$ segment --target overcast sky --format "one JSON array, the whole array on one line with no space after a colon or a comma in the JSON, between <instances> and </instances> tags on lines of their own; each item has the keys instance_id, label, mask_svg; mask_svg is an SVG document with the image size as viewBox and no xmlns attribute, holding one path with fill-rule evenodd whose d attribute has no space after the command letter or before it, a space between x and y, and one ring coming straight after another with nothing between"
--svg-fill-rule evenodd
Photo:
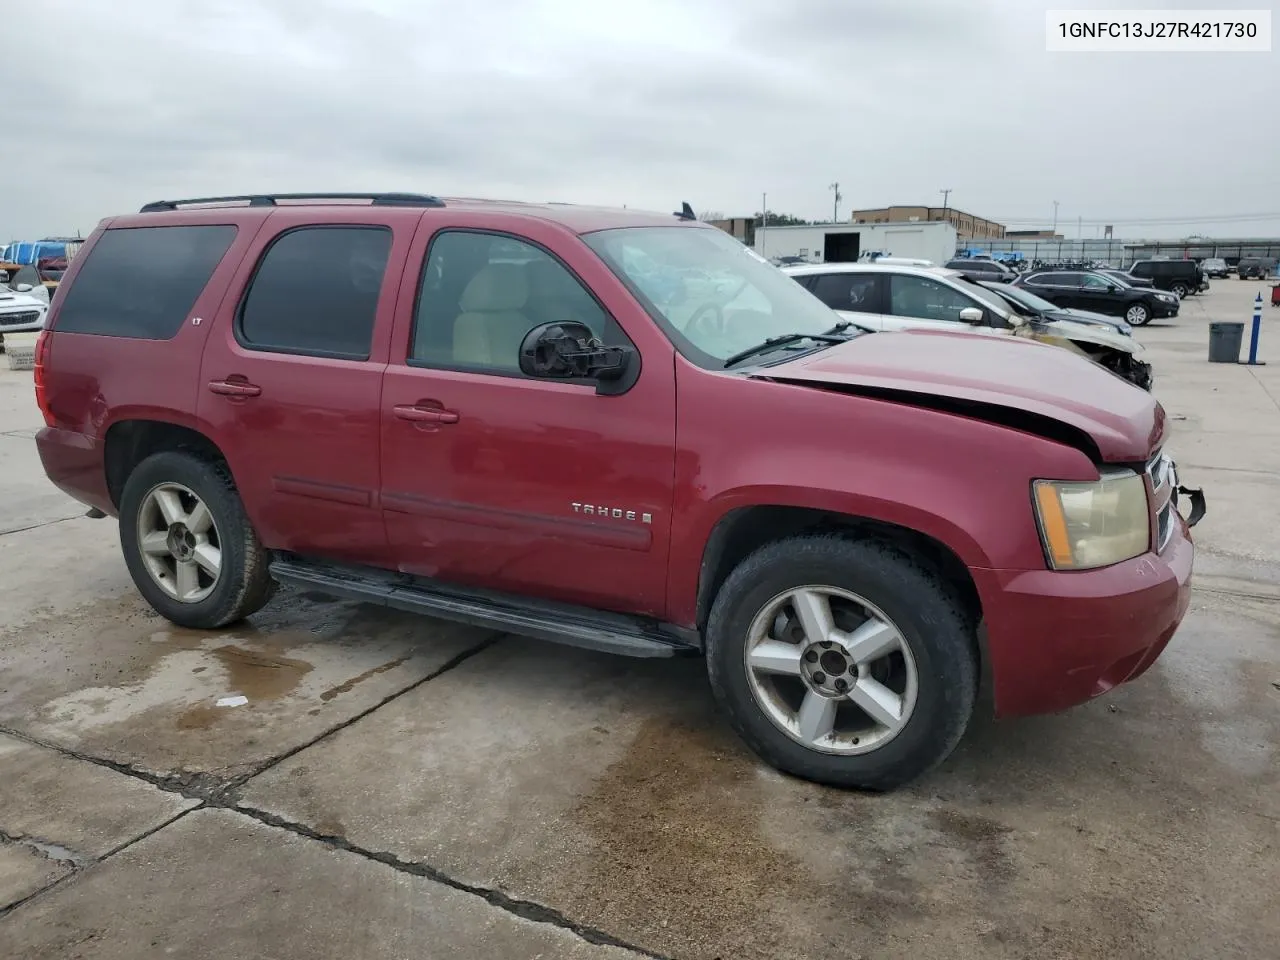
<instances>
[{"instance_id":1,"label":"overcast sky","mask_svg":"<svg viewBox=\"0 0 1280 960\"><path fill-rule=\"evenodd\" d=\"M473 0L37 0L5 16L0 75L6 114L0 138L0 240L90 231L99 218L160 198L276 190L399 190L677 209L680 201L737 215L752 214L767 190L770 209L811 217L831 217L831 181L840 182L842 210L903 202L940 205L947 186L951 205L1019 227L1048 226L1057 199L1060 231L1099 236L1098 222L1116 223L1116 236L1280 235L1280 54L1052 54L1045 51L1045 8L1263 6L1272 3L1078 3L1056 0ZM1254 222L1205 222L1249 213Z\"/></svg>"}]
</instances>

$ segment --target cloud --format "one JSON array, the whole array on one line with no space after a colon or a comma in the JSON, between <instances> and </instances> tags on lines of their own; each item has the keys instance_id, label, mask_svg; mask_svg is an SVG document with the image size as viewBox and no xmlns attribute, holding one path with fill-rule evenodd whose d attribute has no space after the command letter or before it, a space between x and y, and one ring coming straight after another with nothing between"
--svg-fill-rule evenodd
<instances>
[{"instance_id":1,"label":"cloud","mask_svg":"<svg viewBox=\"0 0 1280 960\"><path fill-rule=\"evenodd\" d=\"M957 4L940 0L711 0L605 4L574 0L491 0L475 5L407 0L125 0L113 4L43 0L37 22L57 25L52 33L9 38L0 70L8 110L0 155L10 188L0 205L0 238L87 231L101 218L158 198L264 190L389 189L617 204L668 210L686 198L697 207L751 214L766 190L771 208L818 217L830 209L829 183L839 179L845 207L937 202L947 186L954 206L1024 226L1045 223L1058 199L1061 225L1106 219L1122 234L1280 234L1280 218L1272 222L1123 225L1127 221L1220 216L1280 209L1275 157L1280 130L1264 118L1275 92L1275 55L1046 54L1043 3L994 0Z\"/></svg>"}]
</instances>

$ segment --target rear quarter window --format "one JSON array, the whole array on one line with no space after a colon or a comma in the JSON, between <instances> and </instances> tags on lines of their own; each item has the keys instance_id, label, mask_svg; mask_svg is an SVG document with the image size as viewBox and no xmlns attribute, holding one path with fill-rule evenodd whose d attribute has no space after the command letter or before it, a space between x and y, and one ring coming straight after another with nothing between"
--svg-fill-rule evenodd
<instances>
[{"instance_id":1,"label":"rear quarter window","mask_svg":"<svg viewBox=\"0 0 1280 960\"><path fill-rule=\"evenodd\" d=\"M65 296L54 325L59 332L159 340L173 338L236 236L235 225L201 225L108 229L92 247Z\"/></svg>"}]
</instances>

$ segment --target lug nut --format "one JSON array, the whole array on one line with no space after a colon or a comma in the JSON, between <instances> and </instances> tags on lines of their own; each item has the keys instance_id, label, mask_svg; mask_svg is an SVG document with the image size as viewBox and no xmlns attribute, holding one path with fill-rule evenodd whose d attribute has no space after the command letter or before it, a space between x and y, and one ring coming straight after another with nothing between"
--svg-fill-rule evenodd
<instances>
[{"instance_id":1,"label":"lug nut","mask_svg":"<svg viewBox=\"0 0 1280 960\"><path fill-rule=\"evenodd\" d=\"M834 685L836 690L842 692L846 691L848 687L846 680L842 678L835 679Z\"/></svg>"},{"instance_id":2,"label":"lug nut","mask_svg":"<svg viewBox=\"0 0 1280 960\"><path fill-rule=\"evenodd\" d=\"M805 655L806 661L812 663L818 661L818 655L815 651L809 650Z\"/></svg>"},{"instance_id":3,"label":"lug nut","mask_svg":"<svg viewBox=\"0 0 1280 960\"><path fill-rule=\"evenodd\" d=\"M813 681L817 684L821 684L825 683L826 678L823 673L820 672L813 675Z\"/></svg>"}]
</instances>

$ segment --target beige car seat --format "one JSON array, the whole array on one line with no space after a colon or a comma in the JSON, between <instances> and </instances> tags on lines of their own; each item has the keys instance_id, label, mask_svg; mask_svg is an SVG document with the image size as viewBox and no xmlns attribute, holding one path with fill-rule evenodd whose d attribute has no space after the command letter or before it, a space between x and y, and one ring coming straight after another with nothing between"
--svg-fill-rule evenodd
<instances>
[{"instance_id":1,"label":"beige car seat","mask_svg":"<svg viewBox=\"0 0 1280 960\"><path fill-rule=\"evenodd\" d=\"M517 370L519 348L525 336L534 325L523 311L528 298L528 283L523 264L513 263L492 263L481 269L466 286L459 302L462 311L453 324L453 357L454 363Z\"/></svg>"}]
</instances>

